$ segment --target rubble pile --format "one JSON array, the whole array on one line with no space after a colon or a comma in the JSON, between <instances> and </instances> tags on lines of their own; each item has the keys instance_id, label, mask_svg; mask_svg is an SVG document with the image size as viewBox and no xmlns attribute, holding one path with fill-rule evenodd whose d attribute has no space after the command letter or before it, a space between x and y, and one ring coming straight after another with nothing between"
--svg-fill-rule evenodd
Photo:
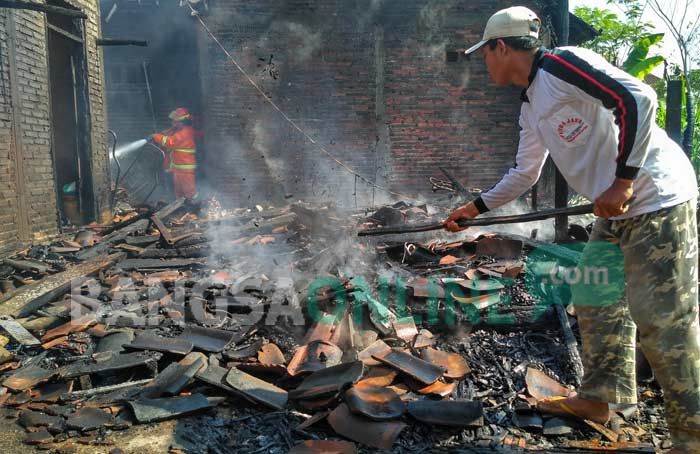
<instances>
[{"instance_id":1,"label":"rubble pile","mask_svg":"<svg viewBox=\"0 0 700 454\"><path fill-rule=\"evenodd\" d=\"M357 227L393 225L440 216L426 208L397 204L370 214L340 214L330 208L296 204L286 208L226 211L211 203L208 210L196 210L179 200L157 211L126 217L119 227L101 236L81 232L91 241L72 244L71 240L32 250L18 260L5 261L0 272L11 279L35 279L5 293L1 306L0 399L2 415L26 429L25 444L68 453L78 444L113 447L116 433L133 427L177 419L178 431L170 452L364 452L375 449L405 452L511 449L563 452L591 451L648 452L667 443L657 390L645 387L641 415L620 406L611 427L539 414L534 408L538 398L569 395L578 377L557 309L550 303L567 297L548 279L576 259L577 252L514 236L487 235L451 242L355 241ZM575 320L564 312L565 326Z\"/></svg>"}]
</instances>

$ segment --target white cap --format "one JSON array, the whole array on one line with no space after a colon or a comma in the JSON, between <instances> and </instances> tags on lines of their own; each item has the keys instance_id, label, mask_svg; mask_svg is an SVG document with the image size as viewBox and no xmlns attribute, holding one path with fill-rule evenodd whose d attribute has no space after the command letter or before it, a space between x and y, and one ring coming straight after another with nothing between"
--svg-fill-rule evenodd
<instances>
[{"instance_id":1,"label":"white cap","mask_svg":"<svg viewBox=\"0 0 700 454\"><path fill-rule=\"evenodd\" d=\"M468 55L480 48L490 40L498 38L515 37L525 37L530 36L538 39L541 22L535 13L526 7L520 6L515 6L498 11L490 17L486 25L482 40L464 52Z\"/></svg>"}]
</instances>

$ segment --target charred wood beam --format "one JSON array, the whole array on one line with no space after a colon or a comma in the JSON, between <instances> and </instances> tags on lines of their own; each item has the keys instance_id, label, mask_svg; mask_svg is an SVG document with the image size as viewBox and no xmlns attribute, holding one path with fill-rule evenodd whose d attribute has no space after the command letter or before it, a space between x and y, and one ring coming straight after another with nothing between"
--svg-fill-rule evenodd
<instances>
[{"instance_id":1,"label":"charred wood beam","mask_svg":"<svg viewBox=\"0 0 700 454\"><path fill-rule=\"evenodd\" d=\"M4 259L3 263L17 269L41 273L47 273L50 267L42 263L33 261L22 260Z\"/></svg>"},{"instance_id":2,"label":"charred wood beam","mask_svg":"<svg viewBox=\"0 0 700 454\"><path fill-rule=\"evenodd\" d=\"M507 224L538 221L563 215L568 216L585 214L589 214L593 212L593 204L579 206L547 210L520 215L500 216L467 220L463 220L458 223L462 227L487 226L501 224ZM358 231L358 236L371 236L408 233L414 233L438 230L444 229L444 223L433 223L429 224L420 224L391 227L383 227Z\"/></svg>"},{"instance_id":3,"label":"charred wood beam","mask_svg":"<svg viewBox=\"0 0 700 454\"><path fill-rule=\"evenodd\" d=\"M221 227L218 233L222 236L230 236L234 235L243 236L252 233L265 233L282 226L287 225L293 222L297 219L297 215L293 213L289 213L284 215L269 219L254 221L244 226L238 227Z\"/></svg>"},{"instance_id":4,"label":"charred wood beam","mask_svg":"<svg viewBox=\"0 0 700 454\"><path fill-rule=\"evenodd\" d=\"M71 40L82 44L84 40L80 37L61 28L49 23L50 24L46 24L48 29L55 32Z\"/></svg>"},{"instance_id":5,"label":"charred wood beam","mask_svg":"<svg viewBox=\"0 0 700 454\"><path fill-rule=\"evenodd\" d=\"M103 235L108 235L114 232L130 225L144 218L144 215L138 215L126 220L109 226L102 229L100 233Z\"/></svg>"},{"instance_id":6,"label":"charred wood beam","mask_svg":"<svg viewBox=\"0 0 700 454\"><path fill-rule=\"evenodd\" d=\"M251 221L257 218L261 218L265 219L276 218L290 213L288 208L281 208L279 209L272 209L261 212L246 213L244 214L217 219L208 220L204 219L197 221L201 225L211 225L215 226L234 225L242 226Z\"/></svg>"},{"instance_id":7,"label":"charred wood beam","mask_svg":"<svg viewBox=\"0 0 700 454\"><path fill-rule=\"evenodd\" d=\"M173 249L146 249L138 256L143 259L156 259L179 258L187 258L208 257L211 247L207 244L197 246L185 247Z\"/></svg>"},{"instance_id":8,"label":"charred wood beam","mask_svg":"<svg viewBox=\"0 0 700 454\"><path fill-rule=\"evenodd\" d=\"M173 245L174 243L173 237L169 229L157 215L153 215L155 216L151 216L151 221L158 231L160 232L162 240L166 242L169 245Z\"/></svg>"},{"instance_id":9,"label":"charred wood beam","mask_svg":"<svg viewBox=\"0 0 700 454\"><path fill-rule=\"evenodd\" d=\"M176 259L168 260L146 259L132 259L124 260L116 264L116 268L123 270L141 270L164 269L182 268L202 265L205 261L200 258L193 258L188 259Z\"/></svg>"},{"instance_id":10,"label":"charred wood beam","mask_svg":"<svg viewBox=\"0 0 700 454\"><path fill-rule=\"evenodd\" d=\"M109 267L118 261L124 259L125 253L117 253L107 256L102 256L90 261L73 267L63 272L47 277L36 283L22 288L8 298L0 301L0 315L11 315L16 318L26 317L47 304L70 292L73 285L78 285L87 280L86 276L96 273Z\"/></svg>"},{"instance_id":11,"label":"charred wood beam","mask_svg":"<svg viewBox=\"0 0 700 454\"><path fill-rule=\"evenodd\" d=\"M575 385L578 389L582 382L584 371L582 361L578 347L578 343L572 329L566 307L567 304L564 300L561 287L550 287L554 300L554 306L559 320L563 335L564 341L572 367L574 373Z\"/></svg>"},{"instance_id":12,"label":"charred wood beam","mask_svg":"<svg viewBox=\"0 0 700 454\"><path fill-rule=\"evenodd\" d=\"M80 260L87 260L106 252L115 244L124 241L127 237L133 233L147 229L150 222L148 219L141 219L133 223L104 237L102 241L98 244L77 254L76 258ZM155 213L155 216L161 219L165 219L174 213L184 205L185 199L180 198Z\"/></svg>"},{"instance_id":13,"label":"charred wood beam","mask_svg":"<svg viewBox=\"0 0 700 454\"><path fill-rule=\"evenodd\" d=\"M81 19L87 19L88 17L85 13L79 10L48 5L37 3L33 3L16 0L0 0L0 8L17 9L36 11L46 13L53 13Z\"/></svg>"},{"instance_id":14,"label":"charred wood beam","mask_svg":"<svg viewBox=\"0 0 700 454\"><path fill-rule=\"evenodd\" d=\"M115 39L104 38L100 38L96 40L97 46L131 46L148 47L148 41L140 40Z\"/></svg>"}]
</instances>

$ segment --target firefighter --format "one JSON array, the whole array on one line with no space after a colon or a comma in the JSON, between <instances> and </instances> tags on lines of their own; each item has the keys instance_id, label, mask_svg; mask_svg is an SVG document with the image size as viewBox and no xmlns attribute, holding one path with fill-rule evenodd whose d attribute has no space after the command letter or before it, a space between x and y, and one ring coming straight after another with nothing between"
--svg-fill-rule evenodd
<instances>
[{"instance_id":1,"label":"firefighter","mask_svg":"<svg viewBox=\"0 0 700 454\"><path fill-rule=\"evenodd\" d=\"M163 165L165 171L172 174L175 198L184 197L190 201L197 196L196 183L196 140L199 134L193 126L192 116L186 108L180 107L170 113L169 117L172 121L172 127L166 131L152 135L151 139L155 145L162 148L167 153Z\"/></svg>"},{"instance_id":2,"label":"firefighter","mask_svg":"<svg viewBox=\"0 0 700 454\"><path fill-rule=\"evenodd\" d=\"M480 51L492 81L499 86L514 85L523 89L520 119L520 137L515 166L489 191L453 212L445 222L448 231L461 231L456 220L470 219L519 197L538 180L548 153L571 187L594 202L597 219L576 271L596 269L606 272L605 282L572 281L571 289L582 340L583 382L576 395L561 399L546 399L537 403L540 411L606 423L610 413L609 403L636 404L635 339L638 330L642 348L664 393L667 422L676 453L700 453L700 326L698 322L698 254L696 208L698 193L694 169L683 151L655 123L657 102L655 90L617 68L590 50L574 47L543 49L539 40L540 22L535 13L524 7L512 7L495 13L486 24L483 40L465 52ZM608 282L607 276L621 276Z\"/></svg>"}]
</instances>

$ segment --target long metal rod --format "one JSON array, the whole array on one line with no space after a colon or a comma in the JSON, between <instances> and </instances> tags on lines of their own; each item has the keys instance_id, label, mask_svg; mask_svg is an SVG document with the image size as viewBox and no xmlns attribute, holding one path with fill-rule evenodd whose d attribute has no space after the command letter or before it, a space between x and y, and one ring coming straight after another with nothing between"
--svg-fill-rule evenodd
<instances>
[{"instance_id":1,"label":"long metal rod","mask_svg":"<svg viewBox=\"0 0 700 454\"><path fill-rule=\"evenodd\" d=\"M117 172L116 177L114 181L114 188L112 191L110 198L110 210L114 210L116 195L121 175L121 166L118 159L116 154L116 150L118 139L116 132L112 130L109 130L108 133L112 136L113 140L112 153L112 157L114 161L117 168Z\"/></svg>"},{"instance_id":2,"label":"long metal rod","mask_svg":"<svg viewBox=\"0 0 700 454\"><path fill-rule=\"evenodd\" d=\"M77 10L35 3L13 0L0 0L0 8L16 9L29 10L47 13L53 13L83 19L87 19L88 17L84 12Z\"/></svg>"},{"instance_id":3,"label":"long metal rod","mask_svg":"<svg viewBox=\"0 0 700 454\"><path fill-rule=\"evenodd\" d=\"M149 103L151 111L152 119L153 132L157 132L157 125L155 109L154 104L151 87L150 78L147 61L143 60L142 64L146 86Z\"/></svg>"},{"instance_id":4,"label":"long metal rod","mask_svg":"<svg viewBox=\"0 0 700 454\"><path fill-rule=\"evenodd\" d=\"M585 205L558 209L545 210L537 212L520 215L500 216L459 221L458 224L462 227L484 226L539 221L562 215L573 216L593 213L594 204ZM432 223L430 224L422 224L398 226L386 227L363 230L358 232L358 236L372 236L407 233L414 233L438 230L444 229L444 223Z\"/></svg>"}]
</instances>

